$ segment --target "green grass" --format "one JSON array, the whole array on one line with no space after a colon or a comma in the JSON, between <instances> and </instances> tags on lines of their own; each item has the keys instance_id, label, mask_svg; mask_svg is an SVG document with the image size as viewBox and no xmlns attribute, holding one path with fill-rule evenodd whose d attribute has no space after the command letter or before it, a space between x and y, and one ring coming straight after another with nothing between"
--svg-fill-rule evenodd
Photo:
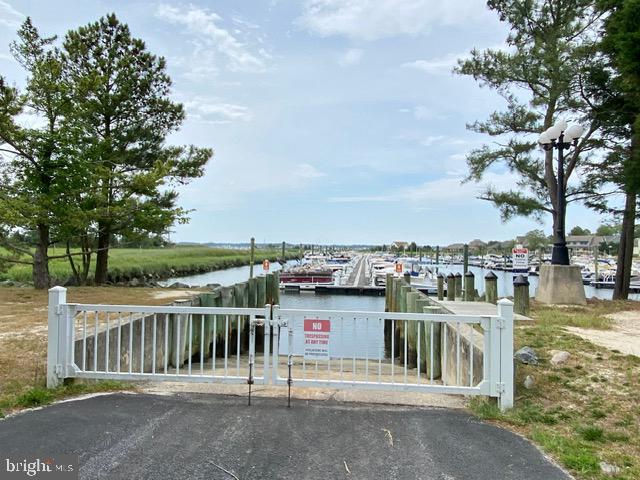
<instances>
[{"instance_id":1,"label":"green grass","mask_svg":"<svg viewBox=\"0 0 640 480\"><path fill-rule=\"evenodd\" d=\"M499 411L494 401L480 397L470 400L469 407L479 417L515 431L529 438L580 480L604 480L610 478L630 480L640 478L640 407L637 402L640 392L640 358L606 349L574 335L564 329L566 325L601 329L612 328L612 322L605 316L610 313L639 309L638 302L590 301L586 307L562 308L534 305L532 311L534 322L522 323L515 328L515 347L532 346L540 358L539 366L516 364L516 400L514 409L504 413ZM566 350L572 355L567 363L560 366L550 365L552 350ZM602 473L599 465L602 461L615 465L621 470L612 478ZM534 386L529 390L523 388L523 381L528 374L534 378Z\"/></svg>"},{"instance_id":2,"label":"green grass","mask_svg":"<svg viewBox=\"0 0 640 480\"><path fill-rule=\"evenodd\" d=\"M114 281L125 280L136 277L149 276L156 278L162 278L217 270L245 265L250 261L250 250L243 250L200 247L170 247L172 248L138 249L115 248L110 250L109 257L109 274ZM3 272L0 272L0 280L11 280L19 282L30 282L32 278L32 270L30 265L15 264ZM50 260L50 274L53 279L59 281L65 281L71 274L71 269L67 258ZM260 261L266 257L273 261L281 255L281 250L267 250L257 249L254 260ZM63 250L58 248L49 250L52 256L64 254ZM286 258L294 258L298 252L289 251ZM95 265L95 254L92 258L92 272Z\"/></svg>"},{"instance_id":3,"label":"green grass","mask_svg":"<svg viewBox=\"0 0 640 480\"><path fill-rule=\"evenodd\" d=\"M132 384L122 382L108 380L82 383L67 383L53 389L48 389L43 385L32 386L22 393L10 395L4 395L0 403L0 418L3 418L7 413L24 408L32 408L47 405L61 399L76 395L103 392L126 390L130 390L134 388Z\"/></svg>"}]
</instances>

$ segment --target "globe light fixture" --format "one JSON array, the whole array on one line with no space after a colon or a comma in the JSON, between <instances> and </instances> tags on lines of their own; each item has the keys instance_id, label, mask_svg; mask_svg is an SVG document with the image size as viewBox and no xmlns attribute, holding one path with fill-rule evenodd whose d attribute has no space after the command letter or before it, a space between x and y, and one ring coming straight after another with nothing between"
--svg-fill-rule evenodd
<instances>
[{"instance_id":1,"label":"globe light fixture","mask_svg":"<svg viewBox=\"0 0 640 480\"><path fill-rule=\"evenodd\" d=\"M556 218L554 236L554 242L552 254L552 264L559 265L570 265L568 250L566 244L565 225L566 207L564 171L564 150L568 149L577 145L578 140L584 132L583 127L576 124L569 126L565 119L558 121L539 135L538 142L544 150L549 151L554 149L558 149L558 154L556 203L555 207L556 213Z\"/></svg>"}]
</instances>

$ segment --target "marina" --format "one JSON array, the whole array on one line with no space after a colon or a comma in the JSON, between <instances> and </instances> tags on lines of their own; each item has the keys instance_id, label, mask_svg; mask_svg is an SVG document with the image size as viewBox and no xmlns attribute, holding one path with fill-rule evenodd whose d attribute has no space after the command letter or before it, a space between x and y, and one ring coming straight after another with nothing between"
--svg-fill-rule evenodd
<instances>
[{"instance_id":1,"label":"marina","mask_svg":"<svg viewBox=\"0 0 640 480\"><path fill-rule=\"evenodd\" d=\"M421 292L431 296L437 295L437 274L464 274L464 260L462 256L444 254L436 264L435 258L403 256L384 253L368 253L356 251L344 251L337 254L305 254L301 260L291 260L282 265L276 262L270 264L270 272L279 272L281 289L285 298L302 291L312 293L322 297L341 296L355 297L364 296L384 296L386 275L390 273L399 278L409 274L412 286ZM535 297L538 286L537 270L540 266L536 256L532 255L531 268L526 272L513 271L512 265L503 261L499 266L488 255L484 259L470 255L467 270L475 275L475 288L480 296L484 294L484 277L491 271L497 276L498 296L513 296L513 281L521 272L527 275L530 296ZM611 299L615 263L609 258L601 258L598 262L598 277L595 276L595 264L591 256L574 256L575 264L581 266L586 298ZM250 275L250 266L246 266L183 277L174 277L162 283L167 286L177 282L193 287L202 287L212 284L229 285L248 280ZM632 279L630 299L640 300L640 284L637 279ZM635 264L633 272L637 273L638 268ZM595 277L600 280L590 280Z\"/></svg>"}]
</instances>

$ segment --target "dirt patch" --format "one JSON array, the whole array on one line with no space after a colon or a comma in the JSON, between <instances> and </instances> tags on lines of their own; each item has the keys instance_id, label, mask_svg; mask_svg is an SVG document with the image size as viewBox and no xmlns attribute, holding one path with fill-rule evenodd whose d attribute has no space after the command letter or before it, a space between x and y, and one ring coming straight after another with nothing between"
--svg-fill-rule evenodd
<instances>
[{"instance_id":1,"label":"dirt patch","mask_svg":"<svg viewBox=\"0 0 640 480\"><path fill-rule=\"evenodd\" d=\"M43 383L46 369L47 333L47 311L48 293L30 288L0 288L0 364L0 403L5 395L18 394L26 389ZM200 290L171 290L156 288L88 287L72 287L68 289L67 300L72 303L99 304L156 305L168 304L172 301L197 295Z\"/></svg>"},{"instance_id":2,"label":"dirt patch","mask_svg":"<svg viewBox=\"0 0 640 480\"><path fill-rule=\"evenodd\" d=\"M161 300L174 301L181 298L189 298L194 295L194 290L164 290L162 291L157 291L152 294L154 300Z\"/></svg>"},{"instance_id":3,"label":"dirt patch","mask_svg":"<svg viewBox=\"0 0 640 480\"><path fill-rule=\"evenodd\" d=\"M640 311L636 310L628 310L609 314L605 316L613 321L610 330L604 330L586 329L569 326L565 327L566 330L598 345L630 355L640 356Z\"/></svg>"}]
</instances>

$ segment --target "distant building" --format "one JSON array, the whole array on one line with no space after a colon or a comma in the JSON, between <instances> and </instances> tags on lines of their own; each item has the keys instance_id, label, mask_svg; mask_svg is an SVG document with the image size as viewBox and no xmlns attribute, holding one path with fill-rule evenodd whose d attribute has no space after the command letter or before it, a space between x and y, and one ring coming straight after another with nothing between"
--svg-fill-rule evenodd
<instances>
[{"instance_id":1,"label":"distant building","mask_svg":"<svg viewBox=\"0 0 640 480\"><path fill-rule=\"evenodd\" d=\"M566 237L567 247L575 253L590 252L604 242L609 243L618 242L619 238L615 236L580 235L570 235Z\"/></svg>"},{"instance_id":2,"label":"distant building","mask_svg":"<svg viewBox=\"0 0 640 480\"><path fill-rule=\"evenodd\" d=\"M406 250L409 244L408 242L400 241L394 241L392 245L392 248L403 251Z\"/></svg>"},{"instance_id":3,"label":"distant building","mask_svg":"<svg viewBox=\"0 0 640 480\"><path fill-rule=\"evenodd\" d=\"M470 249L476 249L485 248L487 245L487 243L479 239L475 239L468 243Z\"/></svg>"},{"instance_id":4,"label":"distant building","mask_svg":"<svg viewBox=\"0 0 640 480\"><path fill-rule=\"evenodd\" d=\"M517 236L515 240L515 244L517 245L521 245L524 247L528 247L528 240L526 236Z\"/></svg>"}]
</instances>

